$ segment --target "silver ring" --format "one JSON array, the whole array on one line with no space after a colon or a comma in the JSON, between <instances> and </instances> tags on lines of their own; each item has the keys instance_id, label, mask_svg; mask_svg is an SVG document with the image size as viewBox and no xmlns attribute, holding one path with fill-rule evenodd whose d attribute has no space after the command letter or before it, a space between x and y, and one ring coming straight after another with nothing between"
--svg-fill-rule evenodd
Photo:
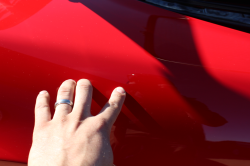
<instances>
[{"instance_id":1,"label":"silver ring","mask_svg":"<svg viewBox=\"0 0 250 166\"><path fill-rule=\"evenodd\" d=\"M67 104L71 106L72 108L73 106L73 102L69 100L65 99L63 99L56 101L54 108L55 106L55 109L58 105L63 104Z\"/></svg>"}]
</instances>

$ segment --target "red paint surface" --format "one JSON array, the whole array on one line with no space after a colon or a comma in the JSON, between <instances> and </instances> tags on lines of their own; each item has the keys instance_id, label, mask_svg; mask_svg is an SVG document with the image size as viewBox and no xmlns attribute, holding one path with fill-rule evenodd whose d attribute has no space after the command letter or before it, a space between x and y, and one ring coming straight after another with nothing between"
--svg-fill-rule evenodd
<instances>
[{"instance_id":1,"label":"red paint surface","mask_svg":"<svg viewBox=\"0 0 250 166\"><path fill-rule=\"evenodd\" d=\"M250 90L248 86L250 82L250 68L249 64L250 60L248 47L250 47L250 34L227 28L221 26L217 26L215 30L211 31L214 25L206 22L198 21L193 19L189 21L192 28L193 35L201 61L204 66L208 67L207 70L213 77L219 81L224 85L229 87L238 92L245 95L249 98L250 96Z\"/></svg>"},{"instance_id":2,"label":"red paint surface","mask_svg":"<svg viewBox=\"0 0 250 166\"><path fill-rule=\"evenodd\" d=\"M119 130L112 137L119 148L113 147L115 155L115 162L120 164L143 163L139 160L148 155L153 159L158 156L158 159L150 161L145 160L144 165L161 164L166 161L165 156L177 155L176 160L169 158L169 163L184 164L177 162L192 163L201 144L205 147L209 142L204 143L206 135L206 141L246 141L249 134L245 134L250 125L246 117L250 115L246 107L250 93L248 86L249 78L249 52L250 34L227 28L192 18L187 17L134 0L124 1L82 1L82 3L75 3L68 1L53 0L47 4L29 3L30 5L14 6L15 10L7 20L17 19L16 23L0 20L1 29L0 34L0 74L1 78L0 87L0 129L1 133L0 142L0 159L26 162L30 146L34 119L33 109L36 96L41 90L48 90L51 96L51 108L55 102L57 89L64 79L76 79L87 78L93 83L94 89L92 112L96 114L108 99L111 92L115 87L120 86L124 87L128 94L125 104L122 111L129 121L122 117L117 122L116 126ZM216 145L222 152L218 155L213 156L214 152L202 151L206 157L200 157L199 162L205 162L203 158L235 158L235 155L227 154L227 145L222 144L221 147ZM132 159L122 159L134 152L141 154L132 154ZM223 125L225 133L215 129ZM126 128L126 124L131 127L124 133L120 131ZM36 4L36 11L27 9ZM201 123L206 125L214 128L202 128ZM250 159L241 154L239 158ZM158 151L153 156L150 151ZM136 147L139 147L135 150L126 147ZM19 4L29 2L20 0ZM150 132L154 137L149 138ZM147 149L142 153L141 148ZM17 11L23 13L21 17ZM156 142L155 137L161 140ZM146 135L141 136L140 131ZM234 137L236 132L239 137ZM212 136L218 136L213 140Z\"/></svg>"}]
</instances>

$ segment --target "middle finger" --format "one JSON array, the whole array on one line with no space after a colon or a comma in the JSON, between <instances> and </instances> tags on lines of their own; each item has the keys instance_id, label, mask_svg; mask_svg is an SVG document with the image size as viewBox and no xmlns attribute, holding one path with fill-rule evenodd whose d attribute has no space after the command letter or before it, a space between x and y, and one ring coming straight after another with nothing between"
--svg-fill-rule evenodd
<instances>
[{"instance_id":1,"label":"middle finger","mask_svg":"<svg viewBox=\"0 0 250 166\"><path fill-rule=\"evenodd\" d=\"M72 116L74 116L80 120L82 120L90 116L91 116L90 110L92 98L92 93L93 89L91 84L89 80L85 79L82 79L77 82L76 91L75 101L74 108L72 112Z\"/></svg>"}]
</instances>

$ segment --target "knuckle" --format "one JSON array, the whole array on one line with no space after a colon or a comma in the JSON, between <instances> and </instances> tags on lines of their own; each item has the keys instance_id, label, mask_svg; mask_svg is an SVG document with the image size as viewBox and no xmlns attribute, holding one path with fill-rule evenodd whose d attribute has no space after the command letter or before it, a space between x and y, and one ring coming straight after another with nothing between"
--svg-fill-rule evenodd
<instances>
[{"instance_id":1,"label":"knuckle","mask_svg":"<svg viewBox=\"0 0 250 166\"><path fill-rule=\"evenodd\" d=\"M63 86L61 88L60 86L59 93L58 91L59 95L69 95L71 93L71 89L67 87Z\"/></svg>"},{"instance_id":2,"label":"knuckle","mask_svg":"<svg viewBox=\"0 0 250 166\"><path fill-rule=\"evenodd\" d=\"M110 101L109 103L110 107L114 109L118 109L119 107L118 103L114 101Z\"/></svg>"},{"instance_id":3,"label":"knuckle","mask_svg":"<svg viewBox=\"0 0 250 166\"><path fill-rule=\"evenodd\" d=\"M65 116L61 116L56 119L53 119L52 122L54 127L59 129L62 128L60 129L64 128L64 127L69 125L69 119Z\"/></svg>"},{"instance_id":4,"label":"knuckle","mask_svg":"<svg viewBox=\"0 0 250 166\"><path fill-rule=\"evenodd\" d=\"M115 96L116 98L120 98L124 95L120 93L116 93Z\"/></svg>"},{"instance_id":5,"label":"knuckle","mask_svg":"<svg viewBox=\"0 0 250 166\"><path fill-rule=\"evenodd\" d=\"M67 80L63 82L59 89L58 94L61 95L70 95L72 92L72 90L75 85L76 84L74 80Z\"/></svg>"},{"instance_id":6,"label":"knuckle","mask_svg":"<svg viewBox=\"0 0 250 166\"><path fill-rule=\"evenodd\" d=\"M86 90L90 89L90 85L86 84L79 84L79 87Z\"/></svg>"},{"instance_id":7,"label":"knuckle","mask_svg":"<svg viewBox=\"0 0 250 166\"><path fill-rule=\"evenodd\" d=\"M68 121L66 117L64 117L60 119L60 121L63 125L64 124Z\"/></svg>"},{"instance_id":8,"label":"knuckle","mask_svg":"<svg viewBox=\"0 0 250 166\"><path fill-rule=\"evenodd\" d=\"M108 124L105 118L99 118L97 122L96 121L95 125L98 131L99 130L105 128L109 127L108 126Z\"/></svg>"},{"instance_id":9,"label":"knuckle","mask_svg":"<svg viewBox=\"0 0 250 166\"><path fill-rule=\"evenodd\" d=\"M49 108L49 105L48 104L40 103L41 104L37 104L35 108L38 110L40 109Z\"/></svg>"}]
</instances>

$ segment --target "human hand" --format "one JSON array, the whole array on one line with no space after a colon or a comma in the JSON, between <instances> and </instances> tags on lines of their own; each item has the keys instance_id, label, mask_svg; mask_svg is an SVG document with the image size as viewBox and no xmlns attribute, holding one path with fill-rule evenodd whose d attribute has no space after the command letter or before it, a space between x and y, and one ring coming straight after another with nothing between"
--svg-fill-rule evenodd
<instances>
[{"instance_id":1,"label":"human hand","mask_svg":"<svg viewBox=\"0 0 250 166\"><path fill-rule=\"evenodd\" d=\"M92 95L92 85L87 79L78 80L77 84L72 80L67 80L63 82L58 91L57 100L64 99L73 100L74 89L76 85L75 102L73 109L70 105L64 104L57 105L53 118L51 120L51 114L49 104L50 97L47 91L41 91L37 97L35 109L35 125L33 135L33 141L29 156L28 163L29 166L112 166L113 162L113 153L110 144L110 130L118 115L125 99L126 94L123 88L119 87L113 91L109 100L97 116L91 116L90 110Z\"/></svg>"}]
</instances>

